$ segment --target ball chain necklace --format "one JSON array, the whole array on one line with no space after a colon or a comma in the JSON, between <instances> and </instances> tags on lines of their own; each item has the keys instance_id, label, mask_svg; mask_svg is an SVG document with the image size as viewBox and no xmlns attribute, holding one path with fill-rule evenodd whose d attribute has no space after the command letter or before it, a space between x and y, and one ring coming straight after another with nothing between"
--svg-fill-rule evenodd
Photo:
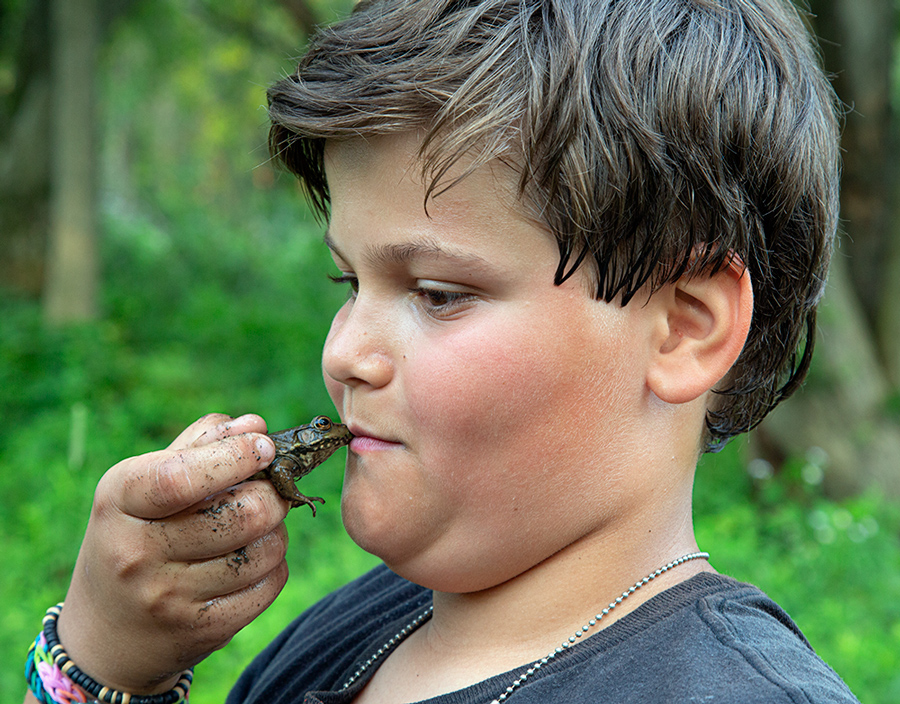
<instances>
[{"instance_id":1,"label":"ball chain necklace","mask_svg":"<svg viewBox=\"0 0 900 704\"><path fill-rule=\"evenodd\" d=\"M534 662L496 698L489 704L501 704L530 677L571 647L615 608L642 587L674 568L692 560L709 559L709 552L695 552L680 557L659 568L631 586L566 640L544 657ZM355 682L380 658L412 633L431 617L434 605L430 605L420 614L385 643L367 659L341 688L345 690Z\"/></svg>"}]
</instances>

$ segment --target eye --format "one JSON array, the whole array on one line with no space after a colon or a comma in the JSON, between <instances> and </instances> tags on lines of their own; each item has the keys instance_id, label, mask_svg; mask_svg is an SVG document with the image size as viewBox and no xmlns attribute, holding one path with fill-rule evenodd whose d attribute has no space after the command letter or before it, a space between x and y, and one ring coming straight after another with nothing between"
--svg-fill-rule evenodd
<instances>
[{"instance_id":1,"label":"eye","mask_svg":"<svg viewBox=\"0 0 900 704\"><path fill-rule=\"evenodd\" d=\"M445 285L422 280L417 282L417 286L412 289L429 313L436 316L446 315L460 311L475 301L476 296L468 291L456 290L449 284Z\"/></svg>"},{"instance_id":2,"label":"eye","mask_svg":"<svg viewBox=\"0 0 900 704\"><path fill-rule=\"evenodd\" d=\"M466 294L455 292L432 289L424 288L419 288L415 291L430 304L435 307L442 307L450 305L466 297Z\"/></svg>"},{"instance_id":3,"label":"eye","mask_svg":"<svg viewBox=\"0 0 900 704\"><path fill-rule=\"evenodd\" d=\"M321 431L325 431L329 430L332 426L332 421L328 417L324 416L318 416L312 421L311 425L317 430Z\"/></svg>"},{"instance_id":4,"label":"eye","mask_svg":"<svg viewBox=\"0 0 900 704\"><path fill-rule=\"evenodd\" d=\"M349 284L350 291L349 295L352 299L359 293L359 279L353 274L344 273L340 275L328 275L329 280L336 284L341 285Z\"/></svg>"}]
</instances>

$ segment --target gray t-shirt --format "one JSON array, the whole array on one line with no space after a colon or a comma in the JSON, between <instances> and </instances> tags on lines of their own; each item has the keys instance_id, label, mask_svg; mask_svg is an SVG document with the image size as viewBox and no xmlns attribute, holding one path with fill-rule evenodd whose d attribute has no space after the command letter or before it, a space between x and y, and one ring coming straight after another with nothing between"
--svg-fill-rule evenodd
<instances>
[{"instance_id":1,"label":"gray t-shirt","mask_svg":"<svg viewBox=\"0 0 900 704\"><path fill-rule=\"evenodd\" d=\"M703 573L660 593L623 618L567 650L529 679L506 700L510 704L625 704L709 702L719 704L806 704L859 703L841 679L819 658L786 613L757 588L723 576ZM382 566L341 588L302 614L252 662L230 693L227 704L348 704L377 668L377 661L348 689L341 688L365 660L431 603L431 592L400 578ZM460 690L428 700L428 704L490 704L527 666Z\"/></svg>"}]
</instances>

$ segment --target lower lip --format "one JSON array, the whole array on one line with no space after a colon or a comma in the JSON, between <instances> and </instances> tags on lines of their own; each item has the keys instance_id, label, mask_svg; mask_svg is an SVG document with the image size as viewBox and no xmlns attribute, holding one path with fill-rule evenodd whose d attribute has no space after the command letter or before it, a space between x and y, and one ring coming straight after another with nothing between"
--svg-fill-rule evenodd
<instances>
[{"instance_id":1,"label":"lower lip","mask_svg":"<svg viewBox=\"0 0 900 704\"><path fill-rule=\"evenodd\" d=\"M349 444L349 449L353 452L358 454L369 452L375 452L396 449L403 446L399 443L391 442L368 436L354 436Z\"/></svg>"}]
</instances>

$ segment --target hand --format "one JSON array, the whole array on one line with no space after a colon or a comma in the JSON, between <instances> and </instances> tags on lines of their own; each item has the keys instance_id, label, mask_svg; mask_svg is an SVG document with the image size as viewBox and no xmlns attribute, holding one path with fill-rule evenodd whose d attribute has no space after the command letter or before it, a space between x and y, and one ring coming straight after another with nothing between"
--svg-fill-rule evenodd
<instances>
[{"instance_id":1,"label":"hand","mask_svg":"<svg viewBox=\"0 0 900 704\"><path fill-rule=\"evenodd\" d=\"M209 415L193 423L165 450L127 459L111 468L99 482L89 522L58 626L61 643L79 668L103 684L126 692L151 694L173 687L179 673L221 647L272 603L286 582L288 571L284 558L288 539L283 523L288 507L268 481L241 482L273 461L274 448L261 417L249 415L233 419L223 415Z\"/></svg>"}]
</instances>

